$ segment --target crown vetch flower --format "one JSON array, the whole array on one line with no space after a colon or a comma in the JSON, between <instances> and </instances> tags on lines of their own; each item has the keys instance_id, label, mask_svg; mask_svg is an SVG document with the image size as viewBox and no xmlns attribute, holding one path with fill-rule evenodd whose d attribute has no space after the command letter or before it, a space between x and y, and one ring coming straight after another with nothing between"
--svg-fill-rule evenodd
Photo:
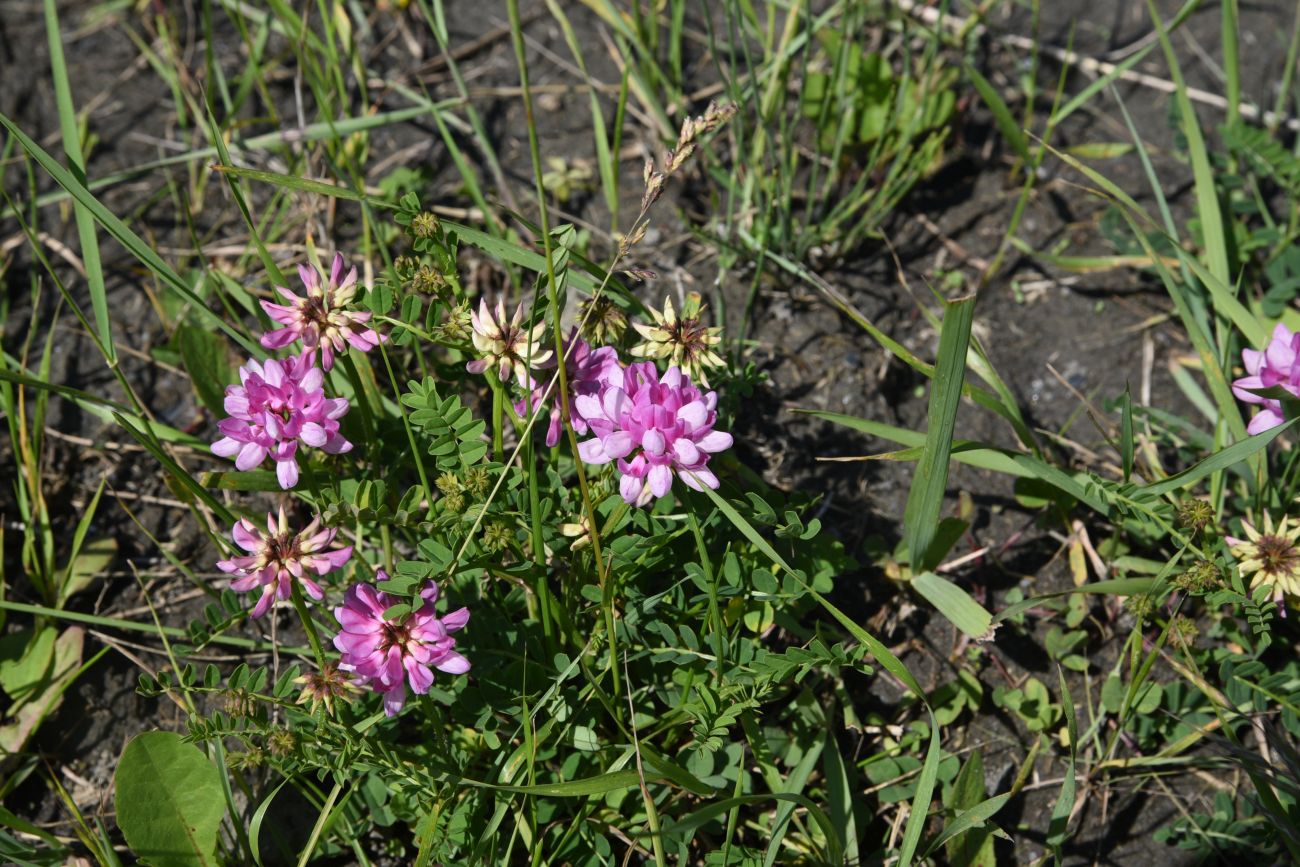
<instances>
[{"instance_id":1,"label":"crown vetch flower","mask_svg":"<svg viewBox=\"0 0 1300 867\"><path fill-rule=\"evenodd\" d=\"M588 430L587 422L576 406L576 398L581 395L598 396L602 388L622 383L622 368L615 350L611 347L593 348L576 334L576 328L565 342L565 358L566 380L569 396L570 419L576 434L585 435ZM553 447L559 442L562 424L559 402L555 401L552 406L545 441L547 447ZM536 384L534 388L514 405L515 412L523 418L529 410L529 404L534 403L540 407L545 390L545 385ZM558 390L558 383L552 391L553 396Z\"/></svg>"},{"instance_id":2,"label":"crown vetch flower","mask_svg":"<svg viewBox=\"0 0 1300 867\"><path fill-rule=\"evenodd\" d=\"M285 512L282 506L277 516L268 512L265 532L247 519L239 519L232 529L233 542L249 554L221 561L216 564L221 571L234 575L230 587L237 592L249 592L261 588L261 595L251 613L253 617L262 617L276 599L287 600L291 595L291 583L296 580L307 595L318 601L323 598L323 591L311 576L322 576L345 565L352 555L353 547L330 548L338 531L333 528L320 528L321 517L317 516L302 530L295 532L290 530Z\"/></svg>"},{"instance_id":3,"label":"crown vetch flower","mask_svg":"<svg viewBox=\"0 0 1300 867\"><path fill-rule=\"evenodd\" d=\"M481 354L480 358L466 364L469 373L480 373L492 366L496 367L498 377L504 385L508 382L512 371L522 387L529 388L532 384L527 369L543 367L551 358L554 351L544 348L540 342L545 332L545 321L540 321L530 328L523 327L523 302L518 306L512 318L508 322L505 315L504 299L498 299L494 316L485 299L481 299L478 311L471 313L471 339L474 346Z\"/></svg>"},{"instance_id":4,"label":"crown vetch flower","mask_svg":"<svg viewBox=\"0 0 1300 867\"><path fill-rule=\"evenodd\" d=\"M352 267L344 276L346 264L341 254L336 254L332 264L328 284L322 283L322 276L314 266L303 264L298 266L299 275L307 294L303 298L283 287L275 287L287 304L282 305L263 300L261 305L271 318L285 327L266 332L259 342L268 349L281 348L299 339L308 350L320 348L322 353L322 368L327 371L332 368L335 352L344 353L347 344L363 352L374 348L388 337L363 326L371 319L371 312L343 310L354 300L358 290L356 268Z\"/></svg>"},{"instance_id":5,"label":"crown vetch flower","mask_svg":"<svg viewBox=\"0 0 1300 867\"><path fill-rule=\"evenodd\" d=\"M392 619L385 619L384 612L401 600L369 584L359 583L348 588L343 604L334 610L342 630L334 637L334 645L343 654L338 668L355 674L358 682L383 695L386 715L395 716L405 704L407 681L416 694L426 694L433 683L433 668L451 674L463 674L471 668L468 660L454 649L456 643L450 634L464 627L470 614L464 607L439 618L434 610L439 588L430 580L420 592L424 603L413 613ZM380 569L375 576L377 581L386 580L388 576Z\"/></svg>"},{"instance_id":6,"label":"crown vetch flower","mask_svg":"<svg viewBox=\"0 0 1300 867\"><path fill-rule=\"evenodd\" d=\"M227 387L224 405L230 417L221 421L217 428L224 435L213 444L212 452L223 457L233 457L239 470L246 471L258 467L269 455L276 462L278 480L283 489L293 488L300 477L296 454L299 443L334 454L347 453L353 446L339 432L339 419L349 410L347 399L324 397L322 370L314 366L314 351L306 350L301 355L281 360L271 359L263 363L251 359L240 370L241 385Z\"/></svg>"},{"instance_id":7,"label":"crown vetch flower","mask_svg":"<svg viewBox=\"0 0 1300 867\"><path fill-rule=\"evenodd\" d=\"M1285 596L1300 597L1300 523L1289 526L1290 517L1284 517L1275 529L1271 517L1266 512L1261 533L1252 523L1242 520L1247 540L1226 537L1230 553L1238 562L1242 577L1249 576L1251 590L1266 585L1273 587L1273 599L1280 604Z\"/></svg>"},{"instance_id":8,"label":"crown vetch flower","mask_svg":"<svg viewBox=\"0 0 1300 867\"><path fill-rule=\"evenodd\" d=\"M1300 365L1296 364L1300 349L1300 335L1279 323L1274 329L1269 344L1262 350L1243 349L1243 363L1248 375L1234 381L1232 385L1235 396L1247 403L1261 405L1262 409L1252 419L1247 429L1250 434L1257 434L1282 424L1286 420L1281 401L1252 393L1246 389L1263 389L1279 386L1291 394L1300 397Z\"/></svg>"},{"instance_id":9,"label":"crown vetch flower","mask_svg":"<svg viewBox=\"0 0 1300 867\"><path fill-rule=\"evenodd\" d=\"M711 456L732 446L731 434L715 430L717 397L715 392L701 393L677 366L670 367L661 379L653 362L641 362L626 367L621 385L606 387L599 396L579 395L575 403L595 437L578 445L581 458L588 464L602 464L615 460L621 474L620 491L626 503L640 506L669 493L674 472L690 488L701 491L703 486L715 489L720 485L715 474L706 467Z\"/></svg>"},{"instance_id":10,"label":"crown vetch flower","mask_svg":"<svg viewBox=\"0 0 1300 867\"><path fill-rule=\"evenodd\" d=\"M666 297L663 312L650 308L650 312L655 324L632 323L644 340L629 351L634 356L654 359L667 358L673 364L681 367L694 381L707 389L708 385L705 368L719 368L724 366L724 361L712 348L721 342L721 328L703 326L700 316L705 308L698 292L689 292L680 316L675 311L671 296Z\"/></svg>"}]
</instances>

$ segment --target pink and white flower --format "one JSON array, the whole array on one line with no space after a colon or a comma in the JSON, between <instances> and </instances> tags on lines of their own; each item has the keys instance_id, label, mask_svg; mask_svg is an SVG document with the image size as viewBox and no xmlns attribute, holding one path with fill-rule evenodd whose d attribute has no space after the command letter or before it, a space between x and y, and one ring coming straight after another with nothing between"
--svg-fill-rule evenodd
<instances>
[{"instance_id":1,"label":"pink and white flower","mask_svg":"<svg viewBox=\"0 0 1300 867\"><path fill-rule=\"evenodd\" d=\"M527 369L545 367L552 357L553 351L542 346L541 341L545 331L545 321L540 321L530 328L523 326L523 302L508 321L505 314L504 298L498 300L494 314L487 304L486 299L481 299L479 309L471 313L471 341L481 357L466 364L466 370L471 373L481 373L494 366L502 384L508 383L512 372L522 387L531 387L532 383Z\"/></svg>"},{"instance_id":2,"label":"pink and white flower","mask_svg":"<svg viewBox=\"0 0 1300 867\"><path fill-rule=\"evenodd\" d=\"M670 366L661 379L653 362L630 364L623 372L622 384L607 386L599 396L579 395L574 402L595 437L578 445L583 462L600 465L615 460L621 474L620 491L626 503L641 506L670 492L674 473L691 489L716 488L720 485L715 474L706 467L711 456L732 446L731 434L715 430L717 397L715 392L701 393L677 366Z\"/></svg>"},{"instance_id":3,"label":"pink and white flower","mask_svg":"<svg viewBox=\"0 0 1300 867\"><path fill-rule=\"evenodd\" d=\"M386 715L395 716L405 704L407 682L416 694L426 694L433 683L433 668L451 674L464 674L471 668L468 660L454 649L456 642L449 634L465 627L469 617L468 609L463 607L440 618L434 610L439 588L430 580L420 593L424 603L413 613L391 619L385 619L385 612L402 600L369 584L357 583L348 588L343 604L334 610L342 630L334 637L334 644L341 654L340 670L354 673L359 685L368 685L383 696ZM376 581L386 580L388 576L379 569Z\"/></svg>"},{"instance_id":4,"label":"pink and white flower","mask_svg":"<svg viewBox=\"0 0 1300 867\"><path fill-rule=\"evenodd\" d=\"M1281 401L1255 394L1246 389L1266 389L1276 385L1300 399L1300 365L1296 362L1300 351L1300 335L1279 323L1275 328L1269 343L1262 351L1249 349L1243 350L1243 362L1248 375L1233 381L1232 386L1235 396L1247 403L1261 405L1262 409L1252 419L1247 429L1248 433L1254 435L1278 426L1286 420Z\"/></svg>"},{"instance_id":5,"label":"pink and white flower","mask_svg":"<svg viewBox=\"0 0 1300 867\"><path fill-rule=\"evenodd\" d=\"M346 352L346 344L366 353L388 338L372 329L363 326L371 319L371 312L343 310L354 300L358 290L356 267L352 268L344 275L346 264L341 254L335 254L328 283L322 284L322 275L314 266L303 264L298 266L299 277L306 291L304 298L283 287L275 287L287 304L282 305L263 300L261 305L271 318L284 326L266 333L259 342L268 349L279 349L299 339L307 350L321 349L323 370L328 371L332 368L335 352Z\"/></svg>"},{"instance_id":6,"label":"pink and white flower","mask_svg":"<svg viewBox=\"0 0 1300 867\"><path fill-rule=\"evenodd\" d=\"M276 599L285 600L291 599L292 581L297 581L306 595L319 602L323 597L323 591L311 575L322 576L342 567L350 560L353 547L330 548L338 531L333 528L320 528L321 517L317 516L301 531L291 532L283 506L277 515L268 512L265 532L247 519L241 519L232 527L232 537L236 545L249 554L221 561L216 564L221 571L234 575L230 586L235 591L248 593L261 587L261 595L251 613L253 617L262 617Z\"/></svg>"},{"instance_id":7,"label":"pink and white flower","mask_svg":"<svg viewBox=\"0 0 1300 867\"><path fill-rule=\"evenodd\" d=\"M278 480L283 489L293 488L300 478L296 455L299 444L335 454L346 453L354 447L339 432L339 419L348 412L349 404L345 398L326 398L323 388L323 372L314 365L314 351L306 350L301 355L281 360L270 359L263 363L251 359L240 370L241 385L227 387L224 405L230 417L221 421L217 428L224 435L213 444L212 451L217 455L234 458L238 470L245 471L258 467L269 455L276 463Z\"/></svg>"},{"instance_id":8,"label":"pink and white flower","mask_svg":"<svg viewBox=\"0 0 1300 867\"><path fill-rule=\"evenodd\" d=\"M606 386L622 384L622 368L616 351L608 346L594 349L584 340L576 335L576 328L565 344L565 365L571 423L576 433L584 436L588 430L586 420L576 406L576 397L584 395L597 397ZM547 447L553 447L559 442L562 424L559 402L555 401L552 405L545 441ZM515 412L522 417L526 416L530 402L540 406L546 387L537 383L534 388L514 405ZM558 392L558 382L552 389L552 397Z\"/></svg>"}]
</instances>

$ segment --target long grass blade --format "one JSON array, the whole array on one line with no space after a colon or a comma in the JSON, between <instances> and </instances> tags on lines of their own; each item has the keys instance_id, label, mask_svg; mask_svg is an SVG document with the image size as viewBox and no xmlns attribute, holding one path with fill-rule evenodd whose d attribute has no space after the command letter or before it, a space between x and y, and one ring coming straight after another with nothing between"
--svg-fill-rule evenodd
<instances>
[{"instance_id":1,"label":"long grass blade","mask_svg":"<svg viewBox=\"0 0 1300 867\"><path fill-rule=\"evenodd\" d=\"M975 301L974 295L946 303L929 403L928 422L925 446L913 480L904 514L905 535L914 574L926 571L937 565L946 552L931 550L935 538L946 485L957 410L960 402Z\"/></svg>"},{"instance_id":2,"label":"long grass blade","mask_svg":"<svg viewBox=\"0 0 1300 867\"><path fill-rule=\"evenodd\" d=\"M51 68L63 146L72 175L84 185L86 180L79 130L66 65L55 0L45 0L44 5ZM95 325L103 351L110 366L116 365L116 351L114 347L99 246L94 218L84 205L79 203L74 206L74 215Z\"/></svg>"}]
</instances>

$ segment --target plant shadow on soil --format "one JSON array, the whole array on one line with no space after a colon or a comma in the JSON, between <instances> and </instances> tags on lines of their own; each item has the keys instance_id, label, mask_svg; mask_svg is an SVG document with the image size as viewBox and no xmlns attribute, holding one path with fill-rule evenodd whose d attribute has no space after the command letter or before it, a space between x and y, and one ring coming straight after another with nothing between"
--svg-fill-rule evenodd
<instances>
[{"instance_id":1,"label":"plant shadow on soil","mask_svg":"<svg viewBox=\"0 0 1300 867\"><path fill-rule=\"evenodd\" d=\"M925 381L891 357L805 285L764 277L751 317L752 359L768 378L733 426L739 458L778 488L817 494L822 522L861 563L872 536L894 546L911 476L908 465L887 461L828 463L818 458L871 454L891 446L790 410L827 409L923 430ZM976 330L1032 426L1062 432L1094 448L1101 439L1080 414L1072 389L1103 401L1139 384L1146 365L1153 404L1183 411L1165 363L1187 346L1175 327L1142 324L1169 309L1155 282L1132 272L1068 275L1014 252L978 300ZM964 107L942 168L912 192L883 230L891 245L871 244L821 271L864 315L924 359L933 356L937 336L916 310L941 272L958 272L968 284L998 249L1020 188L986 111L974 101ZM177 507L148 455L116 442L114 429L56 400L47 463L58 538L65 540L101 476L149 532L210 579L214 553ZM80 679L40 730L33 748L64 775L78 804L92 815L111 811L110 775L126 739L142 729L183 726L179 710L134 695L136 665L115 652ZM91 178L156 158L159 140L176 137L166 85L138 69L136 47L111 21L76 31L72 88L82 104L96 96L89 123L99 139L87 169ZM976 516L957 553L989 549L954 574L994 610L1008 588L1041 593L1070 585L1058 544L1016 500L1009 479L955 463L949 481L952 513L962 492L970 493ZM215 421L196 404L184 376L150 362L150 351L168 342L134 265L116 245L104 247L111 307L121 344L139 351L122 357L125 373L167 423L209 434ZM1151 832L1179 814L1168 796L1118 780L1084 800L1066 863L1193 863L1190 855L1152 841ZM913 604L874 566L838 578L834 600L860 622L872 623L890 645L906 643L905 661L927 689L951 679L959 638L946 621ZM39 3L11 3L0 23L0 109L48 146L57 134ZM1104 208L1050 161L1018 234L1038 251L1068 239L1075 254L1110 253L1097 230ZM1127 0L1045 4L1041 33L1048 42L1098 57L1138 41L1150 26ZM984 715L952 725L946 748L981 750L989 792L1006 792L1033 736L986 698ZM654 218L661 244L643 249L640 263L664 275L642 293L649 304L677 287L710 287L714 275L665 203ZM102 198L113 212L142 222L161 248L186 249L191 239L153 177L107 189ZM1126 84L1119 92L1157 153L1156 162L1180 221L1189 214L1185 168L1170 156L1165 95ZM1054 668L1041 643L1049 623L1037 622L1026 633L1005 627L984 652L1001 660L980 675L986 690L1029 674L1054 684ZM515 99L486 96L479 107L519 200L527 202L532 187L522 109ZM1243 90L1261 104L1271 102L1270 75L1286 52L1276 33L1282 2L1242 8L1242 34L1253 44ZM997 844L1010 863L1040 857L1058 787L1030 787L996 818L1019 842ZM460 183L430 126L415 123L384 129L371 143L377 161L408 148L433 173L432 194L453 202ZM31 264L21 247L5 276L13 307L4 346L11 353L30 327L42 338L54 306L52 291L33 309L27 294ZM113 384L82 336L60 323L52 379L78 388L113 392ZM585 107L572 93L538 116L544 153L589 154ZM117 538L121 559L145 573L166 564L123 510L105 501L93 532ZM537 84L572 78L552 57L567 52L558 29L544 16L531 16L529 61ZM131 573L120 572L75 604L101 614L139 612L146 601ZM1103 102L1074 116L1058 133L1058 144L1126 140L1127 134ZM448 3L453 50L502 27L505 14L484 4ZM149 595L169 625L185 626L205 601L178 580L157 577ZM1096 601L1088 653L1103 672L1128 628L1117 608ZM465 57L481 87L516 85L515 61L504 39ZM990 415L963 405L957 435L1010 447L1012 433ZM570 11L597 80L619 80L589 16ZM215 194L196 218L202 238L240 231L232 208ZM888 709L902 697L895 685L879 676L850 679L861 706ZM749 275L737 275L711 298L734 330L748 302ZM39 773L19 793L23 813L41 822L61 813ZM989 41L983 62L993 81L1014 81L1020 59ZM1204 808L1214 790L1187 774L1169 781L1170 790L1192 809ZM1148 186L1135 159L1107 163L1105 172L1134 194ZM1192 38L1217 45L1217 13L1197 13L1187 25ZM566 205L597 226L609 221L599 195ZM689 213L708 209L698 181L675 193L677 206ZM624 165L625 213L636 207L640 166L635 158ZM5 574L21 575L19 534L5 529ZM1026 14L1016 12L989 20L993 32L1027 34ZM1211 70L1187 57L1189 84L1215 86ZM369 60L396 75L401 59L390 46ZM80 26L87 3L64 4L65 29ZM0 489L0 515L17 515L9 484ZM1062 764L1040 758L1042 779L1060 778ZM702 84L715 80L711 61L694 58ZM292 107L292 82L279 81L274 95ZM1058 68L1045 63L1039 86L1053 87ZM430 37L418 36L424 59L438 56ZM238 50L234 28L223 28L223 49ZM0 442L0 461L13 466L12 443ZM60 241L75 245L75 230L65 221ZM1076 697L1088 686L1074 674L1069 686ZM1076 93L1088 79L1075 75L1066 92ZM1161 65L1148 61L1138 68L1162 76ZM12 46L31 47L19 66ZM21 194L10 170L5 188ZM140 650L158 668L164 659ZM843 730L842 743L863 736Z\"/></svg>"}]
</instances>

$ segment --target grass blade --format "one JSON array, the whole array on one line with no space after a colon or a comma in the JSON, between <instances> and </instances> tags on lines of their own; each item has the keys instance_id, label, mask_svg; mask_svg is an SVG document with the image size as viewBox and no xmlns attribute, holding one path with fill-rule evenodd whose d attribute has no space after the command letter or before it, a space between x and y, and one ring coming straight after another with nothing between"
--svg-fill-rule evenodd
<instances>
[{"instance_id":1,"label":"grass blade","mask_svg":"<svg viewBox=\"0 0 1300 867\"><path fill-rule=\"evenodd\" d=\"M71 194L74 200L86 208L100 225L168 287L191 304L196 314L225 333L254 357L265 357L265 351L226 322L224 318L211 311L189 286L157 253L154 249L107 209L79 180L29 137L6 115L0 113L0 123L20 145L57 183Z\"/></svg>"},{"instance_id":2,"label":"grass blade","mask_svg":"<svg viewBox=\"0 0 1300 867\"><path fill-rule=\"evenodd\" d=\"M915 576L910 585L951 622L967 635L978 640L991 639L992 615L963 589L934 572L928 571Z\"/></svg>"},{"instance_id":3,"label":"grass blade","mask_svg":"<svg viewBox=\"0 0 1300 867\"><path fill-rule=\"evenodd\" d=\"M1032 164L1027 138L1008 107L992 84L977 71L968 61L964 66L965 73L970 79L976 90L992 113L998 129L1020 159L1026 164Z\"/></svg>"},{"instance_id":4,"label":"grass blade","mask_svg":"<svg viewBox=\"0 0 1300 867\"><path fill-rule=\"evenodd\" d=\"M1187 149L1192 164L1198 216L1201 222L1209 268L1212 274L1225 286L1231 285L1228 249L1224 223L1207 148L1174 51L1153 0L1147 0L1147 5L1168 64L1170 75L1175 85L1175 95L1180 115L1181 127L1187 142Z\"/></svg>"},{"instance_id":5,"label":"grass blade","mask_svg":"<svg viewBox=\"0 0 1300 867\"><path fill-rule=\"evenodd\" d=\"M79 130L67 72L55 0L45 0L44 8L51 68L63 145L70 169L74 177L84 185L86 180ZM96 328L103 351L110 366L116 365L116 354L113 341L99 247L94 218L84 206L78 203L74 209L82 262L84 267Z\"/></svg>"},{"instance_id":6,"label":"grass blade","mask_svg":"<svg viewBox=\"0 0 1300 867\"><path fill-rule=\"evenodd\" d=\"M925 447L913 480L904 514L905 534L914 574L928 570L939 563L945 552L932 550L947 481L955 418L960 401L975 302L973 295L946 304L929 404L928 422Z\"/></svg>"},{"instance_id":7,"label":"grass blade","mask_svg":"<svg viewBox=\"0 0 1300 867\"><path fill-rule=\"evenodd\" d=\"M931 713L930 718L931 737L906 825L899 858L899 867L910 867L927 820L936 782L940 758L942 753L937 722Z\"/></svg>"}]
</instances>

